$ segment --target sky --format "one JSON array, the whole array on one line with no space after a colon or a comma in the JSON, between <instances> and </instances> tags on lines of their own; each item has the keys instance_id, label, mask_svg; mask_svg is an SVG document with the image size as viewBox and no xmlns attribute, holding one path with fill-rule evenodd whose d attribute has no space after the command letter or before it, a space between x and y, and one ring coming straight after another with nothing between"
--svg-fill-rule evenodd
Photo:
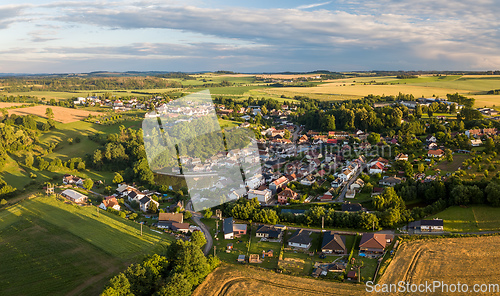
<instances>
[{"instance_id":1,"label":"sky","mask_svg":"<svg viewBox=\"0 0 500 296\"><path fill-rule=\"evenodd\" d=\"M55 1L41 0L20 2L0 0L0 73L83 73L95 71L181 71L187 72L229 70L243 73L324 70L339 71L402 70L500 70L500 5L497 0L421 0L417 1L395 0L334 0L330 1L264 0L243 1L239 0L141 0Z\"/></svg>"}]
</instances>

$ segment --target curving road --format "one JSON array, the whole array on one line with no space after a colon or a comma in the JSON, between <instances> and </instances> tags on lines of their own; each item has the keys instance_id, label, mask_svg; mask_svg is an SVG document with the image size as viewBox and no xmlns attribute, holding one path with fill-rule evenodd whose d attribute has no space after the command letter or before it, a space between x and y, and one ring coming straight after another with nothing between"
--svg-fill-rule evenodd
<instances>
[{"instance_id":1,"label":"curving road","mask_svg":"<svg viewBox=\"0 0 500 296\"><path fill-rule=\"evenodd\" d=\"M208 255L211 249L213 244L213 240L208 228L207 228L205 224L201 222L201 217L202 217L201 213L197 212L194 212L191 201L189 201L187 205L186 210L187 210L192 213L192 218L193 222L199 226L202 230L205 236L207 242L204 249L204 255Z\"/></svg>"}]
</instances>

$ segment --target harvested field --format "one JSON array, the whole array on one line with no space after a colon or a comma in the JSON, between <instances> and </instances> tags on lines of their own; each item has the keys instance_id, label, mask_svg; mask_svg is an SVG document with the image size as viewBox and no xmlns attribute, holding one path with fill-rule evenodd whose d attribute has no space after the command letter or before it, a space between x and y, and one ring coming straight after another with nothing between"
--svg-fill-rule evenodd
<instances>
[{"instance_id":1,"label":"harvested field","mask_svg":"<svg viewBox=\"0 0 500 296\"><path fill-rule=\"evenodd\" d=\"M13 114L20 115L28 115L30 114L45 118L45 113L47 108L49 107L53 110L54 116L54 120L63 123L69 123L82 120L86 118L89 114L96 115L100 115L103 113L97 112L92 112L84 110L77 109L67 108L56 106L51 106L39 105L37 106L24 108L14 109L8 109L9 115Z\"/></svg>"},{"instance_id":2,"label":"harvested field","mask_svg":"<svg viewBox=\"0 0 500 296\"><path fill-rule=\"evenodd\" d=\"M500 274L500 265L496 264L500 258L500 236L491 236L489 237L476 237L418 240L402 244L391 263L380 279L379 284L397 284L400 280L418 285L426 282L441 281L448 284L457 284L457 282L468 285L471 292L475 284L498 284L498 274ZM418 295L428 295L423 292Z\"/></svg>"},{"instance_id":3,"label":"harvested field","mask_svg":"<svg viewBox=\"0 0 500 296\"><path fill-rule=\"evenodd\" d=\"M336 283L305 278L300 278L276 273L262 269L244 266L224 264L208 276L200 286L193 292L192 296L231 295L251 295L255 296L264 295L278 295L282 296L291 295L300 295L304 296L311 295L365 295L364 286L344 283Z\"/></svg>"},{"instance_id":4,"label":"harvested field","mask_svg":"<svg viewBox=\"0 0 500 296\"><path fill-rule=\"evenodd\" d=\"M7 108L15 106L27 105L30 103L16 103L4 102L0 102L0 108Z\"/></svg>"}]
</instances>

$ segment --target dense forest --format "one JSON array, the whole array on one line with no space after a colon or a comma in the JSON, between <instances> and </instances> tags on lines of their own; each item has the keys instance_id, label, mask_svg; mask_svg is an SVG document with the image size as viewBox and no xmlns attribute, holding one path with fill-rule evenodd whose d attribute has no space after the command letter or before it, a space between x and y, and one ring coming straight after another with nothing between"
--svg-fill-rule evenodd
<instances>
[{"instance_id":1,"label":"dense forest","mask_svg":"<svg viewBox=\"0 0 500 296\"><path fill-rule=\"evenodd\" d=\"M183 87L179 82L158 78L160 77L128 77L74 78L53 78L43 77L25 78L11 77L0 79L0 84L4 86L4 90L10 92L46 91L66 91L87 90L91 91L96 90L112 90L143 89L157 89L173 87Z\"/></svg>"}]
</instances>

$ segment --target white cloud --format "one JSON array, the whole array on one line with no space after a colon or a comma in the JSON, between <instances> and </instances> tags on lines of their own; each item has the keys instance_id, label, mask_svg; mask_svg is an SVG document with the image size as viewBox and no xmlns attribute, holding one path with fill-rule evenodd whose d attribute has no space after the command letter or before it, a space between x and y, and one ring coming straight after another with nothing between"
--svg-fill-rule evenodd
<instances>
[{"instance_id":1,"label":"white cloud","mask_svg":"<svg viewBox=\"0 0 500 296\"><path fill-rule=\"evenodd\" d=\"M316 8L317 7L326 5L331 3L333 1L329 1L327 2L317 3L305 5L301 5L295 8L301 10L301 9L305 9Z\"/></svg>"},{"instance_id":2,"label":"white cloud","mask_svg":"<svg viewBox=\"0 0 500 296\"><path fill-rule=\"evenodd\" d=\"M222 8L210 8L184 4L178 1L88 1L54 2L37 6L0 6L0 29L17 20L8 15L21 16L28 11L30 16L36 16L36 23L45 21L55 23L54 28L47 31L35 30L29 33L34 43L65 36L60 31L70 32L69 26L91 26L95 32L96 39L91 39L92 45L77 46L88 40L82 39L71 47L55 46L40 49L45 55L49 52L100 57L103 52L110 51L122 56L142 56L147 57L186 56L210 59L255 58L261 65L265 60L274 65L276 60L302 67L318 65L328 66L365 64L366 69L396 67L394 56L407 69L416 69L424 65L438 66L442 69L459 66L465 69L500 68L500 38L498 30L500 23L496 16L500 14L500 6L493 1L485 0L415 1L382 0L372 1L340 0L302 5L292 9L274 9L234 7ZM198 34L218 41L204 43L196 42L190 37L182 44L167 43L168 36L152 38L146 42L131 34L129 40L120 40L121 45L112 45L98 37L110 29L134 32L158 32L172 30L186 34ZM306 10L329 4L337 10ZM248 60L244 65L250 67Z\"/></svg>"}]
</instances>

